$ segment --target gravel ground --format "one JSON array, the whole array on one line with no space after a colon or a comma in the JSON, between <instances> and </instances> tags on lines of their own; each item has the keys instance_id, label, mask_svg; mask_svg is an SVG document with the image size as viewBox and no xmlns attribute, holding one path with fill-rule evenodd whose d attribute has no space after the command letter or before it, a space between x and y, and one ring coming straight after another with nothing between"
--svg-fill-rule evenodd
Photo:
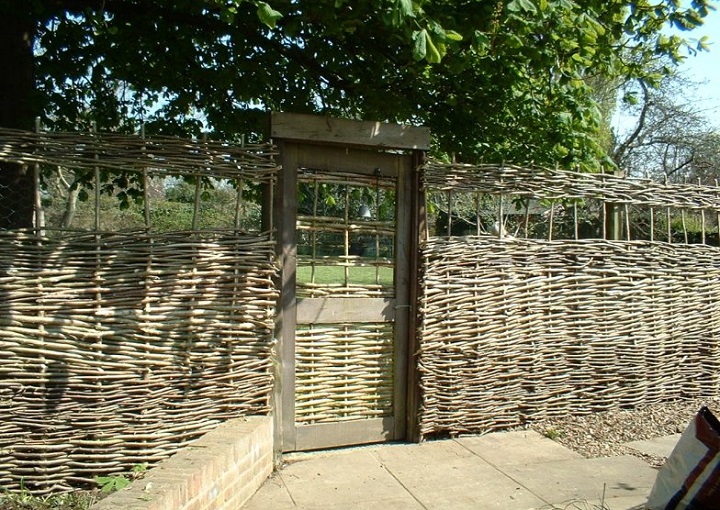
<instances>
[{"instance_id":1,"label":"gravel ground","mask_svg":"<svg viewBox=\"0 0 720 510\"><path fill-rule=\"evenodd\" d=\"M632 410L616 410L586 415L573 415L530 423L527 427L549 437L588 458L616 456L629 454L639 457L654 466L659 467L665 462L665 458L642 454L621 445L632 441L643 440L683 432L702 406L706 405L714 415L720 417L720 397L677 401L663 404L642 406Z\"/></svg>"}]
</instances>

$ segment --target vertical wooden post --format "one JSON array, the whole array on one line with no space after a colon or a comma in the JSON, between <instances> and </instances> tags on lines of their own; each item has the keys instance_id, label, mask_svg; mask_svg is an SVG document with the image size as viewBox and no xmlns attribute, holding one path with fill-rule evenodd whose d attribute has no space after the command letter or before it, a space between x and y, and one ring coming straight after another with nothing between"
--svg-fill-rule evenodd
<instances>
[{"instance_id":1,"label":"vertical wooden post","mask_svg":"<svg viewBox=\"0 0 720 510\"><path fill-rule=\"evenodd\" d=\"M701 242L703 245L706 244L706 226L705 209L701 210ZM702 185L701 179L699 177L698 180L698 186Z\"/></svg>"},{"instance_id":2,"label":"vertical wooden post","mask_svg":"<svg viewBox=\"0 0 720 510\"><path fill-rule=\"evenodd\" d=\"M275 364L276 369L274 395L275 445L276 461L280 459L282 451L294 450L296 442L295 415L295 340L297 299L296 294L296 281L297 249L296 236L298 145L280 140L278 144L281 167L274 196L273 223L277 229L276 255L280 268L279 286L280 295L276 325L277 346Z\"/></svg>"},{"instance_id":3,"label":"vertical wooden post","mask_svg":"<svg viewBox=\"0 0 720 510\"><path fill-rule=\"evenodd\" d=\"M421 259L420 252L422 243L427 240L427 224L426 195L425 191L421 186L421 178L422 166L425 162L425 153L421 151L413 151L413 161L412 161L410 202L411 220L409 237L410 243L410 250L409 271L411 276L409 283L409 302L412 307L409 317L407 351L408 362L407 377L406 418L406 437L408 441L419 442L421 438L419 419L419 412L421 404L421 398L418 369L418 341L421 319L419 315L420 293L420 275Z\"/></svg>"},{"instance_id":4,"label":"vertical wooden post","mask_svg":"<svg viewBox=\"0 0 720 510\"><path fill-rule=\"evenodd\" d=\"M34 169L34 173L33 177L34 181L34 219L35 235L41 238L44 234L44 212L42 207L41 194L41 179L40 164L35 162ZM40 117L36 117L35 122L35 133L39 135L41 128L41 121Z\"/></svg>"},{"instance_id":5,"label":"vertical wooden post","mask_svg":"<svg viewBox=\"0 0 720 510\"><path fill-rule=\"evenodd\" d=\"M668 244L673 242L672 229L672 225L671 208L667 206L666 211L667 233L668 241L667 239ZM666 173L664 180L665 185L669 184L668 183L668 177Z\"/></svg>"},{"instance_id":6,"label":"vertical wooden post","mask_svg":"<svg viewBox=\"0 0 720 510\"><path fill-rule=\"evenodd\" d=\"M716 221L718 246L720 246L720 211L719 209L716 213ZM715 179L715 184L716 188L719 187L719 183L717 179Z\"/></svg>"},{"instance_id":7,"label":"vertical wooden post","mask_svg":"<svg viewBox=\"0 0 720 510\"><path fill-rule=\"evenodd\" d=\"M551 203L551 205L549 219L548 237L548 241L552 241L553 239L554 216L555 208L555 203L554 199Z\"/></svg>"},{"instance_id":8,"label":"vertical wooden post","mask_svg":"<svg viewBox=\"0 0 720 510\"><path fill-rule=\"evenodd\" d=\"M650 236L650 240L651 242L655 240L654 237L654 224L655 220L654 215L654 209L652 206L650 209L650 230L649 228Z\"/></svg>"},{"instance_id":9,"label":"vertical wooden post","mask_svg":"<svg viewBox=\"0 0 720 510\"><path fill-rule=\"evenodd\" d=\"M148 231L151 227L151 221L150 198L149 190L150 186L150 181L147 167L143 165L143 194L144 216L145 226ZM145 129L144 122L141 126L141 138L145 141ZM146 159L146 148L144 144L142 150L143 159Z\"/></svg>"},{"instance_id":10,"label":"vertical wooden post","mask_svg":"<svg viewBox=\"0 0 720 510\"><path fill-rule=\"evenodd\" d=\"M199 223L200 202L202 197L202 174L198 173L196 179L195 187L194 204L192 224L192 229L194 233L198 229ZM207 136L204 132L203 137L203 142L206 142Z\"/></svg>"},{"instance_id":11,"label":"vertical wooden post","mask_svg":"<svg viewBox=\"0 0 720 510\"><path fill-rule=\"evenodd\" d=\"M100 228L100 187L101 183L99 166L94 166L94 187L95 209L94 228L96 235ZM97 130L95 121L92 122L91 132L95 135ZM94 157L95 160L99 160L99 155L95 152Z\"/></svg>"},{"instance_id":12,"label":"vertical wooden post","mask_svg":"<svg viewBox=\"0 0 720 510\"><path fill-rule=\"evenodd\" d=\"M630 213L629 204L625 203L627 204L624 204L625 226L626 232L626 237L627 241L631 241L631 232Z\"/></svg>"},{"instance_id":13,"label":"vertical wooden post","mask_svg":"<svg viewBox=\"0 0 720 510\"><path fill-rule=\"evenodd\" d=\"M605 228L606 234L606 239L617 240L620 238L620 209L616 204L608 203L604 203L605 211L605 220L606 224Z\"/></svg>"},{"instance_id":14,"label":"vertical wooden post","mask_svg":"<svg viewBox=\"0 0 720 510\"><path fill-rule=\"evenodd\" d=\"M620 219L620 210L617 204L605 202L604 205L604 218L605 226L604 224L605 239L618 240L620 239L621 222Z\"/></svg>"},{"instance_id":15,"label":"vertical wooden post","mask_svg":"<svg viewBox=\"0 0 720 510\"><path fill-rule=\"evenodd\" d=\"M577 240L579 239L578 214L578 206L577 201L574 201L573 204L574 226L574 239Z\"/></svg>"},{"instance_id":16,"label":"vertical wooden post","mask_svg":"<svg viewBox=\"0 0 720 510\"><path fill-rule=\"evenodd\" d=\"M447 192L447 216L448 214L447 223L447 228L446 235L447 239L450 239L452 235L452 189Z\"/></svg>"}]
</instances>

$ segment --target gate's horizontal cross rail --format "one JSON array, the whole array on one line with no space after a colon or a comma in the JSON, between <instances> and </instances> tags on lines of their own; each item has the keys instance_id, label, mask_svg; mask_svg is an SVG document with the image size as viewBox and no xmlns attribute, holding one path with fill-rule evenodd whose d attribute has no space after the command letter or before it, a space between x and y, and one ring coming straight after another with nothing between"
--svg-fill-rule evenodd
<instances>
[{"instance_id":1,"label":"gate's horizontal cross rail","mask_svg":"<svg viewBox=\"0 0 720 510\"><path fill-rule=\"evenodd\" d=\"M342 323L387 322L395 320L395 300L386 298L358 298L324 297L322 298L306 298L298 300L297 311L297 324Z\"/></svg>"},{"instance_id":2,"label":"gate's horizontal cross rail","mask_svg":"<svg viewBox=\"0 0 720 510\"><path fill-rule=\"evenodd\" d=\"M321 447L330 439L337 444L346 444L346 445L387 441L391 437L392 425L392 418L384 417L349 421L343 422L342 427L337 427L335 423L323 423L297 426L297 440L298 450L306 450Z\"/></svg>"}]
</instances>

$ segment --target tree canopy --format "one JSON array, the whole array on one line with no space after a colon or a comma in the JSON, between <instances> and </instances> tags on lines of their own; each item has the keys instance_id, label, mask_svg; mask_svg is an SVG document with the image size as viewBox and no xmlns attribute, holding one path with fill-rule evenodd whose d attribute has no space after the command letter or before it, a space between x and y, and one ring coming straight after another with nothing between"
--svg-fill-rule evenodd
<instances>
[{"instance_id":1,"label":"tree canopy","mask_svg":"<svg viewBox=\"0 0 720 510\"><path fill-rule=\"evenodd\" d=\"M672 64L706 44L701 40L693 46L680 37L666 35L661 29L671 25L686 31L700 25L712 8L709 0L694 0L686 7L678 0L423 0L24 0L0 0L0 38L2 46L0 85L0 127L31 129L35 115L53 129L87 129L93 120L101 130L136 131L142 121L147 133L199 134L202 130L227 139L238 135L263 136L267 110L322 113L356 118L425 124L433 130L437 153L460 160L575 165L592 170L606 153L598 138L604 120L591 86L594 77L637 79L652 86L664 72L648 64L664 57ZM6 165L0 169L0 191L28 187L31 183ZM27 226L27 214L19 213L14 221L0 220L0 226Z\"/></svg>"}]
</instances>

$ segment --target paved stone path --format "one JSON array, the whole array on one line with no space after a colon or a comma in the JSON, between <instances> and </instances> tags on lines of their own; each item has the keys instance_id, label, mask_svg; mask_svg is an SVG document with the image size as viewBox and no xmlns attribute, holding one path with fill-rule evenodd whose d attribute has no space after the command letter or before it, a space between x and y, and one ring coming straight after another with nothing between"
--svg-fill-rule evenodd
<instances>
[{"instance_id":1,"label":"paved stone path","mask_svg":"<svg viewBox=\"0 0 720 510\"><path fill-rule=\"evenodd\" d=\"M472 509L527 510L531 509L606 510L642 509L658 472L639 458L630 456L588 459L533 431L515 431L414 444L394 444L290 455L286 466L272 476L243 508L247 510L396 509ZM655 440L630 443L629 447L657 455L668 456L679 436L671 436Z\"/></svg>"}]
</instances>

